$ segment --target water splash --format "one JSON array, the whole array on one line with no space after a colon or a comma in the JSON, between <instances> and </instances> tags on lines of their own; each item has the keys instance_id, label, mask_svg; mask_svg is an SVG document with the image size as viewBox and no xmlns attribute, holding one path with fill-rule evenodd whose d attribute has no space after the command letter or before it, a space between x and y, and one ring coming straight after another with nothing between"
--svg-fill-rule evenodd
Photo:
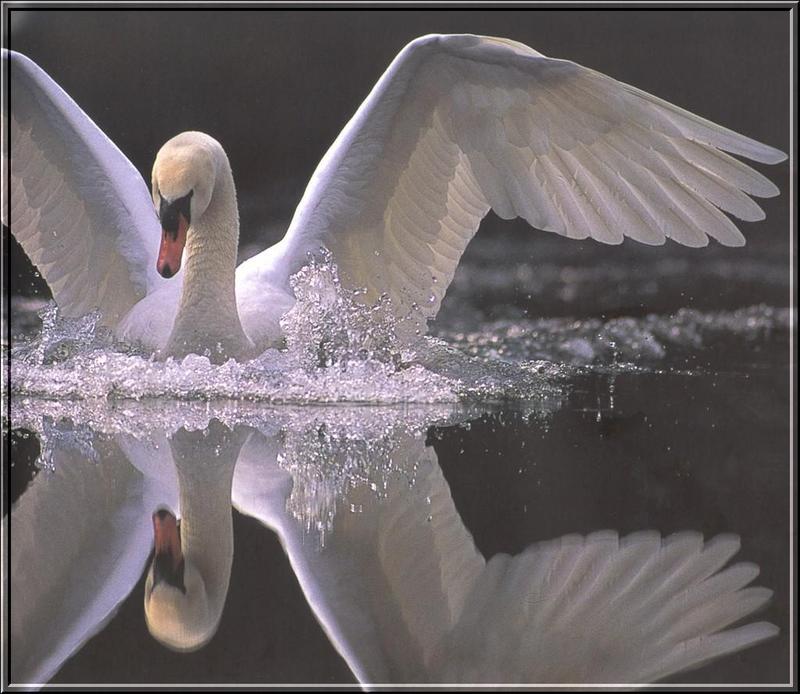
<instances>
[{"instance_id":1,"label":"water splash","mask_svg":"<svg viewBox=\"0 0 800 694\"><path fill-rule=\"evenodd\" d=\"M343 510L352 513L359 513L369 498L379 500L385 497L390 479L400 476L409 486L413 486L419 460L408 460L406 453L411 450L425 456L421 440L429 423L397 421L396 417L381 421L372 418L373 426L366 430L361 426L354 427L350 424L326 420L301 430L294 429L286 438L277 463L292 476L292 490L285 507L302 525L309 541L324 547L327 536L332 532L336 515L342 513L341 504L355 488L360 490L359 503L353 503ZM417 446L411 444L412 440L417 440Z\"/></svg>"},{"instance_id":2,"label":"water splash","mask_svg":"<svg viewBox=\"0 0 800 694\"><path fill-rule=\"evenodd\" d=\"M101 316L98 310L77 318L64 317L53 300L36 312L42 323L41 332L31 340L19 342L12 350L11 357L33 366L49 365L66 361L82 352L112 347L113 341L111 331L100 325Z\"/></svg>"},{"instance_id":3,"label":"water splash","mask_svg":"<svg viewBox=\"0 0 800 694\"><path fill-rule=\"evenodd\" d=\"M40 438L41 454L36 466L52 471L56 469L55 459L61 464L71 459L63 453L75 452L75 457L102 462L104 455L116 455L114 447L103 450L103 441L124 441L131 437L147 443L161 440L183 430L207 432L214 422L233 430L245 428L279 443L276 463L292 476L292 489L286 508L302 525L309 541L323 546L338 514L346 512L356 513L370 501L383 499L391 481L401 479L404 484L413 485L418 464L430 454L425 447L425 437L431 428L457 426L478 416L480 411L470 407L445 405L300 407L284 406L272 408L237 402L207 407L201 403L174 401L124 402L116 406L96 401L45 401L23 398L15 402L14 425L33 431ZM358 498L350 504L343 504L350 492L358 489Z\"/></svg>"},{"instance_id":4,"label":"water splash","mask_svg":"<svg viewBox=\"0 0 800 694\"><path fill-rule=\"evenodd\" d=\"M297 368L291 356L271 349L259 358L243 364L231 360L219 366L213 366L205 356L189 355L182 360L168 359L164 362L106 351L82 353L64 362L46 367L34 367L14 360L11 365L11 394L65 399L108 398L118 399L173 398L191 400L237 399L274 403L368 402L372 403L417 402L454 402L458 400L457 383L415 365L399 370L382 362L367 360L308 370Z\"/></svg>"},{"instance_id":5,"label":"water splash","mask_svg":"<svg viewBox=\"0 0 800 694\"><path fill-rule=\"evenodd\" d=\"M419 337L407 329L414 316L397 319L387 296L368 306L361 292L343 288L331 257L321 256L300 270L291 280L298 302L280 321L286 336L286 349L269 349L251 362L212 365L206 357L190 355L182 360L157 361L114 341L95 313L76 319L62 317L52 302L40 312L43 328L38 336L2 352L3 369L10 363L12 395L57 399L128 399L171 398L191 401L232 400L268 403L448 403L464 401L532 400L557 403L576 367L617 371L679 369L689 375L708 366L699 362L724 345L741 350L737 358L744 364L758 356L752 346L786 338L795 318L792 310L761 305L732 311L710 312L682 309L671 315L575 320L566 318L520 319L483 323L468 331L438 328L436 337Z\"/></svg>"},{"instance_id":6,"label":"water splash","mask_svg":"<svg viewBox=\"0 0 800 694\"><path fill-rule=\"evenodd\" d=\"M285 336L288 351L296 355L301 365L307 368L323 367L373 360L398 366L403 362L409 342L394 311L390 297L384 294L372 306L358 299L364 294L364 290L348 290L342 286L337 267L329 251L321 248L319 256L314 257L289 280L297 303L281 318L280 324Z\"/></svg>"},{"instance_id":7,"label":"water splash","mask_svg":"<svg viewBox=\"0 0 800 694\"><path fill-rule=\"evenodd\" d=\"M423 403L458 401L458 381L429 371L411 361L413 354L398 337L398 325L386 296L370 307L358 301L359 293L344 290L330 257L312 261L291 279L298 303L281 319L287 342L286 350L268 349L256 359L242 364L232 360L215 367L206 357L191 354L180 360L170 358L161 362L112 341L110 332L100 326L97 312L76 320L64 318L52 302L41 313L42 331L36 338L15 347L11 354L11 394L16 395L75 399L98 398L174 398L192 400L238 399L274 403L305 403L348 402L390 403L413 401Z\"/></svg>"},{"instance_id":8,"label":"water splash","mask_svg":"<svg viewBox=\"0 0 800 694\"><path fill-rule=\"evenodd\" d=\"M40 453L35 463L38 469L50 472L55 471L54 455L58 453L71 452L75 454L76 459L84 459L99 463L99 457L94 446L94 440L95 436L92 429L84 424L73 425L71 421L61 420L55 420L51 417L43 416L34 430L38 432L40 444Z\"/></svg>"}]
</instances>

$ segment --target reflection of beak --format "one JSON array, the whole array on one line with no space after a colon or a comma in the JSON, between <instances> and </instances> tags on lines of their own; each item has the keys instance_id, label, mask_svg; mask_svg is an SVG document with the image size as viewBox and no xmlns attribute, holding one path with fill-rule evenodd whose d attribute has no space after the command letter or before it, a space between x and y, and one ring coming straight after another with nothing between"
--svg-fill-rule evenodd
<instances>
[{"instance_id":1,"label":"reflection of beak","mask_svg":"<svg viewBox=\"0 0 800 694\"><path fill-rule=\"evenodd\" d=\"M154 534L155 554L153 562L153 585L163 582L167 583L185 592L185 587L183 582L184 566L184 559L181 549L181 542L176 517L166 509L161 509L152 515Z\"/></svg>"}]
</instances>

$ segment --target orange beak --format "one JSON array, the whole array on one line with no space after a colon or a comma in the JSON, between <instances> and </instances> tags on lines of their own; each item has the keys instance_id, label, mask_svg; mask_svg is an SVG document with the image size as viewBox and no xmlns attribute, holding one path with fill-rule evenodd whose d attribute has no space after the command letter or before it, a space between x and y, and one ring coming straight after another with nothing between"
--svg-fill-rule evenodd
<instances>
[{"instance_id":1,"label":"orange beak","mask_svg":"<svg viewBox=\"0 0 800 694\"><path fill-rule=\"evenodd\" d=\"M157 263L157 270L162 277L169 278L173 277L179 270L181 265L182 254L186 243L186 239L189 222L182 213L178 213L178 226L175 232L162 228L162 236Z\"/></svg>"}]
</instances>

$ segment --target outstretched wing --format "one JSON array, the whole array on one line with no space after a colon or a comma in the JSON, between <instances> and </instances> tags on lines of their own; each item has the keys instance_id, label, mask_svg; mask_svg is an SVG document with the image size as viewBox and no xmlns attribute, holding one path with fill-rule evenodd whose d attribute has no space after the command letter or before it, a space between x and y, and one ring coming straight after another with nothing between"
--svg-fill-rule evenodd
<instances>
[{"instance_id":1,"label":"outstretched wing","mask_svg":"<svg viewBox=\"0 0 800 694\"><path fill-rule=\"evenodd\" d=\"M740 547L737 536L719 536L705 543L699 533L683 532L664 539L656 532L639 532L620 539L615 532L599 532L585 537L571 536L535 545L516 556L497 555L490 560L465 603L465 609L455 629L448 634L437 655L436 669L445 682L467 681L478 682L600 683L615 684L652 682L743 649L775 635L779 629L768 622L754 622L729 628L764 604L772 594L767 588L746 587L760 572L755 564L741 563L723 568Z\"/></svg>"},{"instance_id":2,"label":"outstretched wing","mask_svg":"<svg viewBox=\"0 0 800 694\"><path fill-rule=\"evenodd\" d=\"M503 218L523 217L533 226L572 238L592 238L605 243L620 243L625 236L649 244L662 244L667 237L687 246L706 246L709 235L725 245L743 245L744 237L722 210L746 221L763 219L764 213L749 196L768 197L779 194L777 188L763 176L724 152L729 152L762 162L777 163L786 158L782 152L726 129L625 84L571 62L548 58L521 44L507 40L468 35L428 36L415 40L398 55L318 166L283 242L284 266L291 271L324 245L332 252L344 280L354 287L366 287L368 300L387 292L403 315L416 304L425 318L434 317L464 249L490 208Z\"/></svg>"},{"instance_id":3,"label":"outstretched wing","mask_svg":"<svg viewBox=\"0 0 800 694\"><path fill-rule=\"evenodd\" d=\"M154 269L161 231L145 182L130 162L83 111L44 71L22 54L2 50L2 68L9 77L9 109L3 111L3 178L8 170L6 157L10 157L10 197L2 207L2 218L46 280L65 316L77 316L99 308L105 324L113 327L128 310L162 281Z\"/></svg>"}]
</instances>

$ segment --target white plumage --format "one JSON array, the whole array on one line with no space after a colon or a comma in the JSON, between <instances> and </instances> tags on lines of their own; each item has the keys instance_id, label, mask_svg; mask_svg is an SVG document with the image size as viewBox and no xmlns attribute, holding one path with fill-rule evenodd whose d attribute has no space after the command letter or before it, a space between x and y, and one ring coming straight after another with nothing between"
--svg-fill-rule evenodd
<instances>
[{"instance_id":1,"label":"white plumage","mask_svg":"<svg viewBox=\"0 0 800 694\"><path fill-rule=\"evenodd\" d=\"M656 245L668 238L688 246L704 246L710 237L726 245L741 246L745 239L725 212L746 221L762 220L764 213L751 198L777 196L778 190L767 178L726 153L774 164L786 158L781 151L733 132L614 79L568 61L549 58L515 41L467 35L430 35L413 41L398 55L318 165L283 240L235 269L236 300L244 333L259 351L281 339L279 318L294 302L287 279L322 246L329 248L347 285L366 289L366 301L388 294L399 316L419 315L420 323L435 316L464 249L490 208L503 218L523 217L533 226L572 238L591 238L614 245L626 237ZM42 273L66 316L98 308L118 335L156 350L166 347L181 307L183 272L169 284L155 273L160 227L143 181L125 157L45 73L22 55L2 53L11 63L11 201L3 207L3 218ZM252 354L244 338L229 354ZM238 216L231 212L226 222L238 239ZM188 238L202 226L201 217L192 220Z\"/></svg>"}]
</instances>

